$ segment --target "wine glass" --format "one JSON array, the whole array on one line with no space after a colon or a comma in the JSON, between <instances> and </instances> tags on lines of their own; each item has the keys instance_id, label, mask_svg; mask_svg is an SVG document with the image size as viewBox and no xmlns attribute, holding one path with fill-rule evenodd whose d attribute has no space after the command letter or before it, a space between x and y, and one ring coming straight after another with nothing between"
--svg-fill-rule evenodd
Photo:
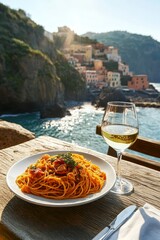
<instances>
[{"instance_id":1,"label":"wine glass","mask_svg":"<svg viewBox=\"0 0 160 240\"><path fill-rule=\"evenodd\" d=\"M117 154L117 176L115 184L111 190L112 192L120 194L127 194L133 191L133 187L132 183L125 179L121 177L120 172L120 159L121 161L123 151L129 147L136 141L138 134L139 131L138 122L136 111L135 104L128 102L112 101L114 102L108 102L102 121L101 130L102 135L107 144L115 150L116 150Z\"/></svg>"}]
</instances>

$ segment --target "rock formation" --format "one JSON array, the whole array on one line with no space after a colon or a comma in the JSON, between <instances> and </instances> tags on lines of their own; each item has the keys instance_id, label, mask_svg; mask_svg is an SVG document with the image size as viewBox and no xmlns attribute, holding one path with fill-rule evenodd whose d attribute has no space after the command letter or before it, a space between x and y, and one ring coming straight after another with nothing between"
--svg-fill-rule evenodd
<instances>
[{"instance_id":1,"label":"rock formation","mask_svg":"<svg viewBox=\"0 0 160 240\"><path fill-rule=\"evenodd\" d=\"M6 121L0 120L0 149L6 148L11 146L16 145L35 138L35 137L34 133L31 132L21 126L17 124L8 122Z\"/></svg>"},{"instance_id":2,"label":"rock formation","mask_svg":"<svg viewBox=\"0 0 160 240\"><path fill-rule=\"evenodd\" d=\"M43 27L38 25L29 18L23 10L18 10L18 11L11 9L0 3L0 13L1 17L0 26L0 103L0 114L5 113L17 113L38 111L42 111L47 107L54 108L57 104L63 106L69 91L69 98L75 101L78 95L82 97L85 85L83 80L76 70L72 68L64 57L56 48L53 41L52 41L45 36Z\"/></svg>"}]
</instances>

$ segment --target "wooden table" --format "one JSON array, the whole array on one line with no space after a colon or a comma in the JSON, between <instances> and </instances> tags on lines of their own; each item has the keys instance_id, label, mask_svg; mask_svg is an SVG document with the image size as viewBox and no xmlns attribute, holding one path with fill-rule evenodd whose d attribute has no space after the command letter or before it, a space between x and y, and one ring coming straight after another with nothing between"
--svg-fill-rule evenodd
<instances>
[{"instance_id":1,"label":"wooden table","mask_svg":"<svg viewBox=\"0 0 160 240\"><path fill-rule=\"evenodd\" d=\"M116 195L112 193L109 193L102 198L94 202L79 206L66 208L53 208L40 206L28 203L15 196L8 188L6 182L6 175L8 170L12 164L21 159L46 150L79 150L88 153L90 153L105 159L115 167L116 162L115 159L109 156L84 148L47 136L42 136L35 139L0 151L0 215L1 219L0 232L0 240L4 240L9 239L13 240L17 239L34 240L47 240L54 239L59 240L63 239L68 240L85 240L92 239L95 235L112 221L120 211L131 204L135 204L138 206L142 206L147 202L160 209L160 172L128 162L122 161L122 175L134 183L134 192L130 195Z\"/></svg>"}]
</instances>

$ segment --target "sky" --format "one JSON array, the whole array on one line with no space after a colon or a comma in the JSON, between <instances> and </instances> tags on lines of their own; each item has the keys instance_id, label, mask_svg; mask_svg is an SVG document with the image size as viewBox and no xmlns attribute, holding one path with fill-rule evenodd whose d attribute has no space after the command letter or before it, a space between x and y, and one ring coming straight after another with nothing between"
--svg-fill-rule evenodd
<instances>
[{"instance_id":1,"label":"sky","mask_svg":"<svg viewBox=\"0 0 160 240\"><path fill-rule=\"evenodd\" d=\"M33 21L40 25L44 27L44 29L50 32L58 32L58 27L67 26L76 33L80 35L89 32L94 32L98 33L105 32L120 30L152 37L156 40L160 42L160 0L78 0L80 1L74 0L0 0L0 2L14 9L23 9L30 17Z\"/></svg>"}]
</instances>

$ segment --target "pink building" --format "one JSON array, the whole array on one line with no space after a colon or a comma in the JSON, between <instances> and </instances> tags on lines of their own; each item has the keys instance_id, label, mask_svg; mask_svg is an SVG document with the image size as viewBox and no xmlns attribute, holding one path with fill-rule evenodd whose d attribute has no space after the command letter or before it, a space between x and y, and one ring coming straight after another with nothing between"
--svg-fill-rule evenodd
<instances>
[{"instance_id":1,"label":"pink building","mask_svg":"<svg viewBox=\"0 0 160 240\"><path fill-rule=\"evenodd\" d=\"M128 88L136 90L140 90L147 89L149 86L148 78L147 75L134 75L131 80L132 81L128 81Z\"/></svg>"},{"instance_id":2,"label":"pink building","mask_svg":"<svg viewBox=\"0 0 160 240\"><path fill-rule=\"evenodd\" d=\"M98 71L94 70L86 70L86 83L87 85L91 85L97 87L97 88L101 88L105 86L106 86L107 83L106 82L107 71L104 69Z\"/></svg>"}]
</instances>

